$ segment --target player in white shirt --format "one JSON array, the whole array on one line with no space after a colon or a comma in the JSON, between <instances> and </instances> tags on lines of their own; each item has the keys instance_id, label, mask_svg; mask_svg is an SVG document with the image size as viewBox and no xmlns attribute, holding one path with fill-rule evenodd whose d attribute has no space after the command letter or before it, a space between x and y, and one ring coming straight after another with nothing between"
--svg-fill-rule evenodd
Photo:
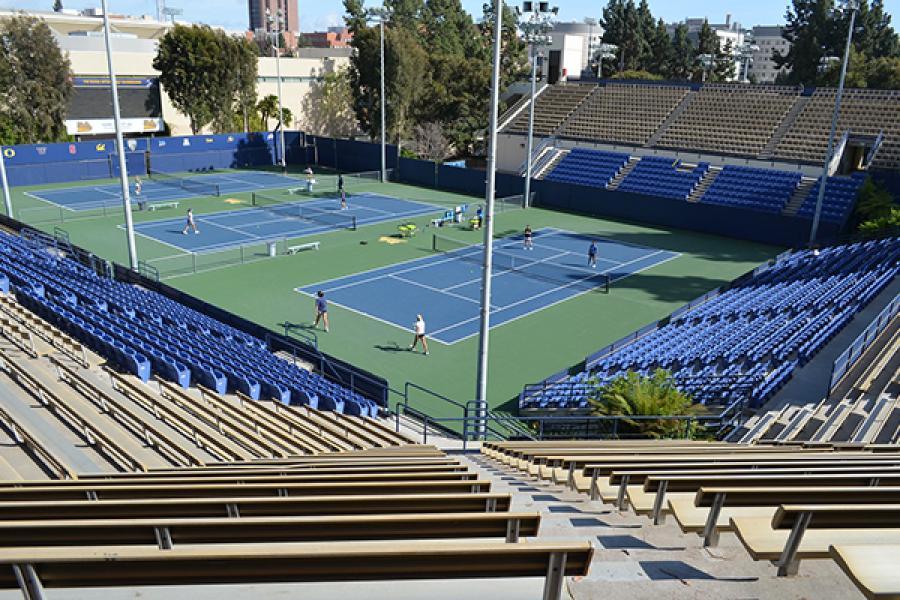
<instances>
[{"instance_id":1,"label":"player in white shirt","mask_svg":"<svg viewBox=\"0 0 900 600\"><path fill-rule=\"evenodd\" d=\"M414 326L414 342L409 348L410 351L415 350L420 340L421 341L424 355L429 355L426 337L426 326L422 315L418 314Z\"/></svg>"}]
</instances>

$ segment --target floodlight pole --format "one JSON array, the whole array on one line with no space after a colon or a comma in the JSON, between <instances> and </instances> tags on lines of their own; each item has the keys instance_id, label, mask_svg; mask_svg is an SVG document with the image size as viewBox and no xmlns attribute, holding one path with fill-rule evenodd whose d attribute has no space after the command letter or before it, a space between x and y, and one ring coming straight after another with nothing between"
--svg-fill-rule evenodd
<instances>
[{"instance_id":1,"label":"floodlight pole","mask_svg":"<svg viewBox=\"0 0 900 600\"><path fill-rule=\"evenodd\" d=\"M386 118L385 75L385 42L384 21L385 15L383 11L379 18L380 34L380 97L381 107L380 116L381 122L380 126L381 140L381 183L386 182Z\"/></svg>"},{"instance_id":2,"label":"floodlight pole","mask_svg":"<svg viewBox=\"0 0 900 600\"><path fill-rule=\"evenodd\" d=\"M138 271L138 259L135 242L133 222L124 143L121 129L119 100L117 90L117 80L113 65L110 35L110 27L107 6L107 0L102 0L104 34L112 99L114 123L116 138L116 149L118 156L121 186L130 268L134 271Z\"/></svg>"},{"instance_id":3,"label":"floodlight pole","mask_svg":"<svg viewBox=\"0 0 900 600\"><path fill-rule=\"evenodd\" d=\"M380 179L383 182L387 181L386 152L386 95L385 72L385 20L390 16L391 12L389 8L382 6L372 8L367 11L368 17L378 18L380 34L380 139L381 164Z\"/></svg>"},{"instance_id":4,"label":"floodlight pole","mask_svg":"<svg viewBox=\"0 0 900 600\"><path fill-rule=\"evenodd\" d=\"M273 32L275 39L276 71L279 119L279 133L280 155L279 159L282 173L286 173L286 154L284 128L285 127L283 115L282 90L282 81L280 65L280 37L283 19L281 9L278 10L274 18L267 8L267 19ZM275 27L272 26L274 22Z\"/></svg>"},{"instance_id":5,"label":"floodlight pole","mask_svg":"<svg viewBox=\"0 0 900 600\"><path fill-rule=\"evenodd\" d=\"M499 97L501 45L503 21L503 0L494 0L495 20L491 94L490 99L488 152L487 163L486 205L484 213L484 245L483 256L479 343L476 396L477 412L476 430L479 437L483 437L486 431L488 367L490 316L493 251L492 246L494 224L493 220L495 195Z\"/></svg>"},{"instance_id":6,"label":"floodlight pole","mask_svg":"<svg viewBox=\"0 0 900 600\"><path fill-rule=\"evenodd\" d=\"M3 149L0 145L0 183L2 183L2 188L6 213L9 218L14 218L12 203L5 166L5 157L3 154Z\"/></svg>"},{"instance_id":7,"label":"floodlight pole","mask_svg":"<svg viewBox=\"0 0 900 600\"><path fill-rule=\"evenodd\" d=\"M833 158L834 146L834 138L836 134L842 98L848 66L857 11L859 7L859 0L848 0L847 5L851 12L851 16L847 39L833 113L824 164L818 192L815 210L810 233L809 244L814 244L817 238L824 198L826 185L829 174L829 167Z\"/></svg>"},{"instance_id":8,"label":"floodlight pole","mask_svg":"<svg viewBox=\"0 0 900 600\"><path fill-rule=\"evenodd\" d=\"M530 44L532 64L530 96L528 129L526 153L526 167L523 206L527 209L530 205L530 200L531 182L533 166L533 138L535 109L536 81L538 57L537 49L534 44Z\"/></svg>"}]
</instances>

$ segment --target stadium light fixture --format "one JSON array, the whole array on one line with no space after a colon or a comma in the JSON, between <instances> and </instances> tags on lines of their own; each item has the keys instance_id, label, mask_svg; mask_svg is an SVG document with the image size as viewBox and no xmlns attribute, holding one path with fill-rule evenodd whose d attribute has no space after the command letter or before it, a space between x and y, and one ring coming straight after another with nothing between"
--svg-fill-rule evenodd
<instances>
[{"instance_id":1,"label":"stadium light fixture","mask_svg":"<svg viewBox=\"0 0 900 600\"><path fill-rule=\"evenodd\" d=\"M266 17L270 32L275 37L275 44L277 87L279 122L279 134L280 156L279 160L283 175L286 172L286 155L283 112L282 91L282 81L280 65L280 40L283 29L284 21L283 11L279 9L274 16L268 8L266 10Z\"/></svg>"},{"instance_id":2,"label":"stadium light fixture","mask_svg":"<svg viewBox=\"0 0 900 600\"><path fill-rule=\"evenodd\" d=\"M390 19L392 13L391 9L382 6L369 9L366 15L371 19L375 20L379 23L380 35L380 102L381 106L380 115L381 161L381 172L380 176L382 184L387 180L386 157L386 112L385 59L385 36L384 27L385 21Z\"/></svg>"},{"instance_id":3,"label":"stadium light fixture","mask_svg":"<svg viewBox=\"0 0 900 600\"><path fill-rule=\"evenodd\" d=\"M135 242L133 222L124 143L122 134L119 101L117 89L117 80L113 64L110 36L109 14L107 7L107 0L102 0L104 35L112 100L114 124L116 139L116 150L118 158L123 206L126 228L126 234L130 267L133 271L137 271L139 266Z\"/></svg>"},{"instance_id":4,"label":"stadium light fixture","mask_svg":"<svg viewBox=\"0 0 900 600\"><path fill-rule=\"evenodd\" d=\"M523 2L522 11L517 11L520 16L525 14L530 15L519 24L525 40L529 45L531 57L531 76L528 130L526 144L526 165L524 191L524 205L527 209L530 205L531 183L533 164L534 119L535 113L536 82L538 63L538 58L542 56L541 49L551 43L551 38L548 34L552 27L552 18L550 14L556 15L558 8L549 6L546 2L536 3Z\"/></svg>"},{"instance_id":5,"label":"stadium light fixture","mask_svg":"<svg viewBox=\"0 0 900 600\"><path fill-rule=\"evenodd\" d=\"M846 44L832 118L823 168L819 186L815 210L810 233L809 244L812 245L816 242L829 172L834 159L833 155L835 144L834 140L836 133L850 55L857 13L860 8L860 0L844 0L844 9L851 11Z\"/></svg>"},{"instance_id":6,"label":"stadium light fixture","mask_svg":"<svg viewBox=\"0 0 900 600\"><path fill-rule=\"evenodd\" d=\"M490 98L486 193L484 217L484 234L478 358L476 388L476 416L475 429L478 437L484 437L487 429L486 422L488 408L487 395L490 321L493 251L494 212L496 183L496 170L501 50L504 8L503 0L494 0L494 16L492 77Z\"/></svg>"}]
</instances>

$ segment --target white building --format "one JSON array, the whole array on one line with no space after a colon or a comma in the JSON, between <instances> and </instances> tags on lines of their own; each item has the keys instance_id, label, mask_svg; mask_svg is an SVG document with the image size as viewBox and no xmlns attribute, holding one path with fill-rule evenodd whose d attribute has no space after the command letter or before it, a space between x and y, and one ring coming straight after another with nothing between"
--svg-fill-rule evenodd
<instances>
[{"instance_id":1,"label":"white building","mask_svg":"<svg viewBox=\"0 0 900 600\"><path fill-rule=\"evenodd\" d=\"M752 79L759 83L774 83L778 75L788 71L787 67L777 68L772 58L773 51L777 51L784 55L790 50L791 44L782 37L783 28L779 26L755 26L752 31L753 43L752 62L749 68L749 73Z\"/></svg>"},{"instance_id":2,"label":"white building","mask_svg":"<svg viewBox=\"0 0 900 600\"><path fill-rule=\"evenodd\" d=\"M188 119L174 108L164 89L160 91L158 102L153 96L159 74L152 66L158 47L159 40L173 25L147 16L136 18L111 15L113 61L119 83L123 119L127 120L126 133L157 133L162 131L164 122L170 127L172 135L186 135L191 133ZM70 133L79 136L106 135L112 130L111 106L106 112L106 99L96 103L105 84L108 90L108 71L104 39L102 15L43 12L34 11L33 16L44 19L54 34L61 49L68 54L76 87L67 121ZM281 57L282 96L284 104L294 114L294 128L303 122L303 100L313 83L326 73L349 66L350 48L309 48L298 51L299 57ZM258 64L258 97L277 93L276 58L260 57ZM13 16L12 10L0 10L0 19ZM71 110L83 110L86 114L71 114Z\"/></svg>"},{"instance_id":3,"label":"white building","mask_svg":"<svg viewBox=\"0 0 900 600\"><path fill-rule=\"evenodd\" d=\"M547 74L551 82L558 81L564 72L567 80L575 80L591 76L590 65L592 52L595 56L602 47L603 28L598 24L594 26L579 22L560 22L554 24L550 32L551 42L547 49L549 62Z\"/></svg>"}]
</instances>

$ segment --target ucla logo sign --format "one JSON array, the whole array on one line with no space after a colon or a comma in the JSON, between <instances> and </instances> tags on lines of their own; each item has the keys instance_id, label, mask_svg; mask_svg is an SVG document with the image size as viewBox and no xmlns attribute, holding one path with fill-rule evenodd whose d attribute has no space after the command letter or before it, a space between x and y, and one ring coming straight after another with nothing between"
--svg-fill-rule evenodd
<instances>
[{"instance_id":1,"label":"ucla logo sign","mask_svg":"<svg viewBox=\"0 0 900 600\"><path fill-rule=\"evenodd\" d=\"M16 151L12 148L7 148L3 149L3 154L5 158L12 158L16 156Z\"/></svg>"},{"instance_id":2,"label":"ucla logo sign","mask_svg":"<svg viewBox=\"0 0 900 600\"><path fill-rule=\"evenodd\" d=\"M95 149L98 152L105 152L106 150L106 144L104 143L100 143L96 144Z\"/></svg>"}]
</instances>

